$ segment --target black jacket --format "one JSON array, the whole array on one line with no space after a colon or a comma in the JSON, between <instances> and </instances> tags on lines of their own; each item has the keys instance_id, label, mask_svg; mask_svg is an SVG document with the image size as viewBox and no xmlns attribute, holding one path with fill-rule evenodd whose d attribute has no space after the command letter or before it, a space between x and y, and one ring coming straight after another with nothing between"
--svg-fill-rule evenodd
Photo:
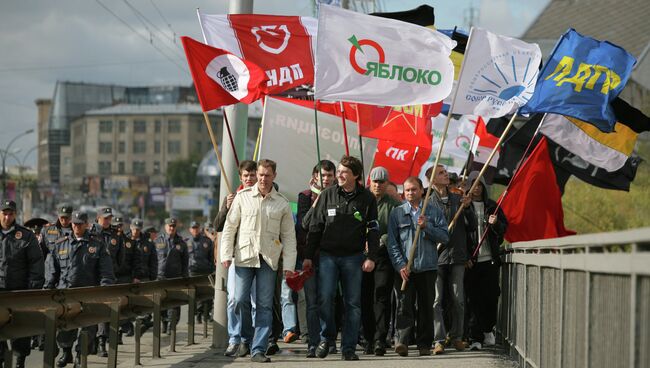
<instances>
[{"instance_id":1,"label":"black jacket","mask_svg":"<svg viewBox=\"0 0 650 368\"><path fill-rule=\"evenodd\" d=\"M199 234L199 236L195 238L191 237L187 240L188 254L188 269L191 276L209 274L213 273L215 268L214 261L214 251L213 242L206 236Z\"/></svg>"},{"instance_id":2,"label":"black jacket","mask_svg":"<svg viewBox=\"0 0 650 368\"><path fill-rule=\"evenodd\" d=\"M379 245L379 232L377 218L377 203L375 197L369 191L358 184L351 195L347 196L338 184L327 188L321 192L317 203L312 211L305 255L305 259L312 259L318 249L321 253L334 256L349 256L364 252L366 240L368 244L368 258L376 262Z\"/></svg>"},{"instance_id":3,"label":"black jacket","mask_svg":"<svg viewBox=\"0 0 650 368\"><path fill-rule=\"evenodd\" d=\"M491 254L492 260L496 265L501 265L501 260L500 256L502 253L500 246L503 242L508 223L503 211L499 208L497 212L497 219L494 225L489 225L488 231L486 237L483 242L481 247L489 246ZM483 218L476 219L479 221L483 221L484 228L488 226L487 222L491 213L492 215L497 207L497 203L495 201L488 198L486 186L481 181L480 185L483 185L483 192L484 214ZM483 234L479 234L477 230L476 231L468 232L468 240L470 253L470 257L473 255ZM476 261L476 257L475 257L471 260Z\"/></svg>"},{"instance_id":4,"label":"black jacket","mask_svg":"<svg viewBox=\"0 0 650 368\"><path fill-rule=\"evenodd\" d=\"M110 285L115 281L110 254L104 242L95 235L87 232L79 239L75 239L72 234L58 240L48 255L46 262L46 277L45 288L51 289L56 288L62 289L69 288L105 285Z\"/></svg>"},{"instance_id":5,"label":"black jacket","mask_svg":"<svg viewBox=\"0 0 650 368\"><path fill-rule=\"evenodd\" d=\"M471 256L469 248L468 237L468 233L475 232L477 225L476 218L470 206L463 209L449 235L449 241L439 254L438 261L438 265L459 264L464 264ZM454 193L448 192L448 200L446 205L442 200L434 188L430 199L442 209L446 216L447 223L450 223L461 204L461 196Z\"/></svg>"},{"instance_id":6,"label":"black jacket","mask_svg":"<svg viewBox=\"0 0 650 368\"><path fill-rule=\"evenodd\" d=\"M118 282L123 283L132 283L132 278L140 274L140 260L137 256L135 248L131 242L126 240L126 236L119 234L112 226L104 230L99 224L95 223L90 232L103 240L111 255L113 266L114 274Z\"/></svg>"},{"instance_id":7,"label":"black jacket","mask_svg":"<svg viewBox=\"0 0 650 368\"><path fill-rule=\"evenodd\" d=\"M188 277L188 254L187 245L183 239L177 234L173 237L171 237L164 232L155 239L155 248L157 256L157 266L158 264L157 279L160 280L169 278Z\"/></svg>"},{"instance_id":8,"label":"black jacket","mask_svg":"<svg viewBox=\"0 0 650 368\"><path fill-rule=\"evenodd\" d=\"M44 282L44 264L43 255L37 241L36 237L29 229L14 223L12 230L5 234L0 231L0 290L10 290L41 289Z\"/></svg>"},{"instance_id":9,"label":"black jacket","mask_svg":"<svg viewBox=\"0 0 650 368\"><path fill-rule=\"evenodd\" d=\"M154 243L143 233L137 238L133 239L130 233L126 236L133 244L135 248L137 256L140 261L139 271L133 276L143 281L157 280L157 256Z\"/></svg>"}]
</instances>

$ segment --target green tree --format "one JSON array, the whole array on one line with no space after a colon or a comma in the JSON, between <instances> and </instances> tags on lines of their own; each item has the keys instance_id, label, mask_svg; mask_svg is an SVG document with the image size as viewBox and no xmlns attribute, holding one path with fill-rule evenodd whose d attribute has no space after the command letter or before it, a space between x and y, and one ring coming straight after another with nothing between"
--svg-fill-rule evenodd
<instances>
[{"instance_id":1,"label":"green tree","mask_svg":"<svg viewBox=\"0 0 650 368\"><path fill-rule=\"evenodd\" d=\"M194 187L196 184L196 172L201 160L200 156L193 154L189 158L176 160L169 162L166 173L167 179L170 185L176 187Z\"/></svg>"}]
</instances>

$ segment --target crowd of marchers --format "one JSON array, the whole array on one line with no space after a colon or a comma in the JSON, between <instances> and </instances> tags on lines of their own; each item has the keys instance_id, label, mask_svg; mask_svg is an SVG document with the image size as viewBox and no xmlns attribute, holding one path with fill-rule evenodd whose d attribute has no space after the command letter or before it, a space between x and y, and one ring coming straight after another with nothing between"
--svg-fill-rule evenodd
<instances>
[{"instance_id":1,"label":"crowd of marchers","mask_svg":"<svg viewBox=\"0 0 650 368\"><path fill-rule=\"evenodd\" d=\"M428 186L416 177L407 177L401 185L401 194L385 168L376 166L369 172L369 187L363 186L363 165L356 157L344 155L337 166L329 160L319 161L305 177L305 190L299 193L296 214L274 181L278 170L273 160L242 161L239 166L240 187L225 197L214 224L191 222L187 239L178 234L179 221L173 217L166 218L162 232L152 226L145 227L143 219L133 218L128 224L109 207L99 207L95 220L65 204L59 206L56 224L16 224L16 204L10 200L2 201L0 264L0 291L97 286L212 274L218 261L227 269L227 310L229 343L224 355L234 357L251 357L252 362L268 362L279 350L278 341L307 343L306 358L322 358L339 352L342 360L358 360L357 346L361 346L364 354L382 356L393 350L398 356L408 356L412 345L419 356L444 354L445 349L476 350L495 344L494 332L499 294L500 247L507 225L504 215L488 196L488 187L476 171L460 182L450 181L450 175L442 164L427 170ZM59 348L58 367L80 364L81 338L78 330L58 330L56 340ZM107 358L108 323L83 328L88 332L88 351ZM23 367L32 347L43 349L43 336L10 340L18 367ZM168 334L179 319L180 308L164 311L162 331ZM211 302L198 305L197 320L206 323L212 310ZM132 319L120 321L119 338L135 334ZM151 315L141 315L143 332L153 326ZM0 342L0 357L4 357L8 342ZM480 183L467 192L477 179Z\"/></svg>"}]
</instances>

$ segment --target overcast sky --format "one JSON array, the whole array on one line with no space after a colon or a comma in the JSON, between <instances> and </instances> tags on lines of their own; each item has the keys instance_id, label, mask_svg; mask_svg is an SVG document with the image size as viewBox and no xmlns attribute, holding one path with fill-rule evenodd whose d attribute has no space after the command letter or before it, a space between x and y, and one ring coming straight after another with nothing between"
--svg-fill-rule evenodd
<instances>
[{"instance_id":1,"label":"overcast sky","mask_svg":"<svg viewBox=\"0 0 650 368\"><path fill-rule=\"evenodd\" d=\"M187 85L191 83L179 42L172 43L173 33L202 39L195 12L197 7L207 14L227 13L229 0L40 0L1 0L0 5L0 117L0 148L4 149L12 138L28 129L36 127L37 112L34 101L39 98L52 98L56 80L62 80L147 86L176 84ZM382 11L408 10L426 2L435 8L437 28L452 28L456 25L464 27L470 6L476 9L476 24L502 34L519 36L547 4L549 0L440 0L436 1L396 0L379 0ZM254 2L254 13L266 14L314 16L313 0L259 0ZM22 161L30 149L37 144L36 132L17 141L11 147L21 149L16 155ZM26 164L35 165L37 155L33 151L26 159ZM15 159L8 159L8 167L16 164ZM100 5L109 9L114 15Z\"/></svg>"}]
</instances>

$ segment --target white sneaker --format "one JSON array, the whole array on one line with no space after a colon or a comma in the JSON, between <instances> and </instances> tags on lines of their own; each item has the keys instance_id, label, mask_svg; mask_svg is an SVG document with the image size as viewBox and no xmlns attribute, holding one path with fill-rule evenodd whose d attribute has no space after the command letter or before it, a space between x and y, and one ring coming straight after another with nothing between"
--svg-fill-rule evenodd
<instances>
[{"instance_id":1,"label":"white sneaker","mask_svg":"<svg viewBox=\"0 0 650 368\"><path fill-rule=\"evenodd\" d=\"M484 333L484 340L483 344L486 346L494 346L495 344L495 337L494 333L490 332L488 333Z\"/></svg>"},{"instance_id":2,"label":"white sneaker","mask_svg":"<svg viewBox=\"0 0 650 368\"><path fill-rule=\"evenodd\" d=\"M469 345L471 346L468 348L472 351L478 351L482 349L482 344L480 342L476 341Z\"/></svg>"}]
</instances>

